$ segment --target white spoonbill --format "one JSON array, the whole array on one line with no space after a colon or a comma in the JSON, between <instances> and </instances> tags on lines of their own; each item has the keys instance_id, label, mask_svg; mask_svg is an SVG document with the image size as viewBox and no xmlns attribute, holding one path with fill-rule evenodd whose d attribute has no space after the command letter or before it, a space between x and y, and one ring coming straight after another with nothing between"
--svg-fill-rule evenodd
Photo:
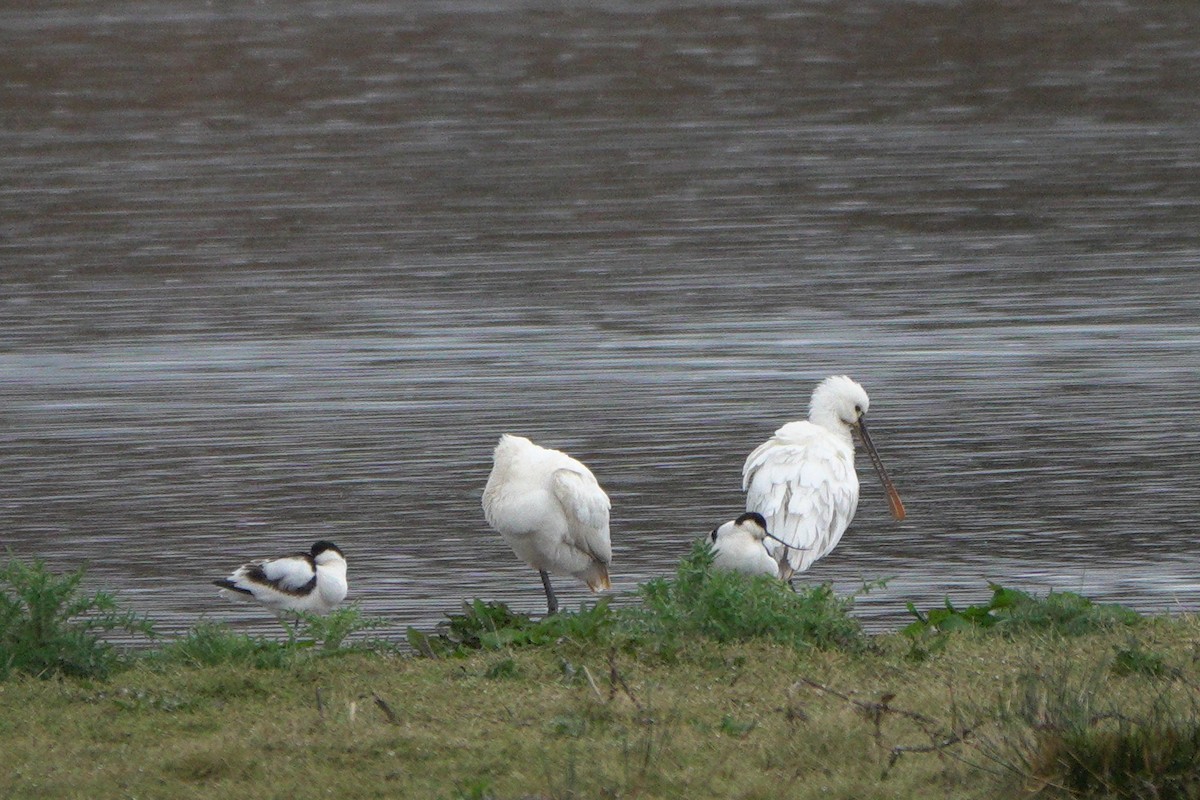
<instances>
[{"instance_id":1,"label":"white spoonbill","mask_svg":"<svg viewBox=\"0 0 1200 800\"><path fill-rule=\"evenodd\" d=\"M736 519L725 523L712 530L710 537L714 554L713 567L753 575L765 574L774 577L779 576L779 565L765 547L765 538L775 538L767 531L765 519L759 513L747 512Z\"/></svg>"},{"instance_id":2,"label":"white spoonbill","mask_svg":"<svg viewBox=\"0 0 1200 800\"><path fill-rule=\"evenodd\" d=\"M788 546L765 544L779 564L781 578L787 580L833 550L856 513L860 486L854 465L854 442L851 431L857 432L883 484L895 520L904 520L905 509L872 443L863 420L870 404L863 386L845 376L832 376L822 381L811 394L808 420L787 423L748 456L743 467L743 489L747 494L747 510L758 512L767 520L769 530Z\"/></svg>"},{"instance_id":3,"label":"white spoonbill","mask_svg":"<svg viewBox=\"0 0 1200 800\"><path fill-rule=\"evenodd\" d=\"M239 567L227 578L212 582L223 589L220 594L233 598L256 601L277 614L309 612L323 614L330 611L344 600L348 590L346 561L342 552L335 544L327 541L317 541L308 552L252 562Z\"/></svg>"},{"instance_id":4,"label":"white spoonbill","mask_svg":"<svg viewBox=\"0 0 1200 800\"><path fill-rule=\"evenodd\" d=\"M610 500L586 466L562 452L541 447L523 437L506 434L501 436L494 452L494 465L483 493L482 504L487 523L504 538L516 555L540 573L550 613L556 613L558 606L548 573L572 575L585 583L594 591L610 588L608 569L612 557L609 527Z\"/></svg>"}]
</instances>

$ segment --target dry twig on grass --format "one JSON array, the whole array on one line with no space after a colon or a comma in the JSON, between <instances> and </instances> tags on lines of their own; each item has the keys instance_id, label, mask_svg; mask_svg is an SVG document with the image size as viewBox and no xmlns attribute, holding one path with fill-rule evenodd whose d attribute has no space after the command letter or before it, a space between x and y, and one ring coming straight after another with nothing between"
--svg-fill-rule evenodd
<instances>
[{"instance_id":1,"label":"dry twig on grass","mask_svg":"<svg viewBox=\"0 0 1200 800\"><path fill-rule=\"evenodd\" d=\"M889 714L911 720L930 738L930 744L914 745L895 745L890 748L886 771L892 768L901 755L908 753L936 753L941 757L949 747L966 742L972 733L972 727L964 726L947 731L941 722L917 712L892 706L891 702L895 697L894 693L882 694L878 701L863 701L803 676L793 689L802 684L840 699L857 708L873 726L873 736L877 746L884 747L882 728L883 721Z\"/></svg>"},{"instance_id":2,"label":"dry twig on grass","mask_svg":"<svg viewBox=\"0 0 1200 800\"><path fill-rule=\"evenodd\" d=\"M386 701L379 695L373 692L372 697L375 703L382 711L390 724L399 724L399 717Z\"/></svg>"}]
</instances>

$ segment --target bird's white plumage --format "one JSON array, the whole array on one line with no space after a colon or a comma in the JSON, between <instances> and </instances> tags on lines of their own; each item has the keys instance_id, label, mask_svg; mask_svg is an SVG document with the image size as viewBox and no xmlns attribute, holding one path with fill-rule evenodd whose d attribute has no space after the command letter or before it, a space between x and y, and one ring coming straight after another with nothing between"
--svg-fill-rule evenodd
<instances>
[{"instance_id":1,"label":"bird's white plumage","mask_svg":"<svg viewBox=\"0 0 1200 800\"><path fill-rule=\"evenodd\" d=\"M348 591L346 559L338 548L327 542L317 542L309 553L302 553L248 563L238 568L228 578L214 583L222 587L220 594L235 599L256 601L277 614L291 612L327 613L343 601Z\"/></svg>"},{"instance_id":2,"label":"bird's white plumage","mask_svg":"<svg viewBox=\"0 0 1200 800\"><path fill-rule=\"evenodd\" d=\"M850 428L868 408L869 400L861 386L845 376L828 377L813 392L808 420L787 423L748 456L742 471L747 510L758 512L766 519L769 532L790 546L767 542L766 547L780 564L780 574L784 579L810 568L811 564L835 548L856 513L860 485L854 466L854 443Z\"/></svg>"},{"instance_id":3,"label":"bird's white plumage","mask_svg":"<svg viewBox=\"0 0 1200 800\"><path fill-rule=\"evenodd\" d=\"M609 588L608 568L612 557L609 526L610 501L589 469L577 460L559 451L540 447L524 437L504 434L494 450L494 465L483 493L482 504L487 523L504 538L516 555L535 569L554 574L575 576L594 590Z\"/></svg>"},{"instance_id":4,"label":"bird's white plumage","mask_svg":"<svg viewBox=\"0 0 1200 800\"><path fill-rule=\"evenodd\" d=\"M779 566L764 545L766 529L748 514L723 524L712 531L710 535L714 555L713 567L753 575L768 575L778 578Z\"/></svg>"}]
</instances>

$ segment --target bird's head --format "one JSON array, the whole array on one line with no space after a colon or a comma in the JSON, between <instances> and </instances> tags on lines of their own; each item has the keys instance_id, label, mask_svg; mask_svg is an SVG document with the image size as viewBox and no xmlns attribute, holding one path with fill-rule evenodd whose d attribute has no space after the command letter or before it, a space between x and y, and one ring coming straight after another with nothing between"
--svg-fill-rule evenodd
<instances>
[{"instance_id":1,"label":"bird's head","mask_svg":"<svg viewBox=\"0 0 1200 800\"><path fill-rule=\"evenodd\" d=\"M859 384L846 376L832 376L822 381L815 389L812 394L809 407L809 419L813 423L834 431L845 431L856 427L869 408L869 398L864 388Z\"/></svg>"},{"instance_id":2,"label":"bird's head","mask_svg":"<svg viewBox=\"0 0 1200 800\"><path fill-rule=\"evenodd\" d=\"M734 520L725 523L713 529L710 535L710 540L714 545L723 539L730 540L737 536L746 537L761 544L769 538L781 544L786 548L790 546L785 542L768 532L765 518L757 512L746 512Z\"/></svg>"},{"instance_id":3,"label":"bird's head","mask_svg":"<svg viewBox=\"0 0 1200 800\"><path fill-rule=\"evenodd\" d=\"M731 540L738 536L746 537L761 542L768 536L765 519L759 514L755 512L746 512L734 520L726 522L712 530L709 538L714 545L723 540Z\"/></svg>"},{"instance_id":4,"label":"bird's head","mask_svg":"<svg viewBox=\"0 0 1200 800\"><path fill-rule=\"evenodd\" d=\"M754 512L747 512L738 517L732 524L735 527L756 540L761 542L768 536L767 529L767 524L764 518L761 514Z\"/></svg>"},{"instance_id":5,"label":"bird's head","mask_svg":"<svg viewBox=\"0 0 1200 800\"><path fill-rule=\"evenodd\" d=\"M310 553L315 563L319 565L331 563L345 560L344 555L338 546L328 541L322 540L313 544Z\"/></svg>"},{"instance_id":6,"label":"bird's head","mask_svg":"<svg viewBox=\"0 0 1200 800\"><path fill-rule=\"evenodd\" d=\"M820 383L813 392L810 402L809 421L835 433L847 437L847 442L852 442L851 431L857 433L883 484L893 516L898 520L903 520L906 514L903 504L882 463L867 430L864 417L869 408L869 398L861 385L846 376L831 376Z\"/></svg>"}]
</instances>

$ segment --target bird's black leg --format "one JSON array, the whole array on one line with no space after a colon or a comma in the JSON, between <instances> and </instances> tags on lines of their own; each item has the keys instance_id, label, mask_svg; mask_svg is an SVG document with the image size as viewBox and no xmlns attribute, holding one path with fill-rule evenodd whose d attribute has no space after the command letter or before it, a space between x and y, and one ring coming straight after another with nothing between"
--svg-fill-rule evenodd
<instances>
[{"instance_id":1,"label":"bird's black leg","mask_svg":"<svg viewBox=\"0 0 1200 800\"><path fill-rule=\"evenodd\" d=\"M552 615L556 613L558 609L557 599L553 590L548 573L544 570L539 570L540 575L546 595L548 604L548 614Z\"/></svg>"}]
</instances>

